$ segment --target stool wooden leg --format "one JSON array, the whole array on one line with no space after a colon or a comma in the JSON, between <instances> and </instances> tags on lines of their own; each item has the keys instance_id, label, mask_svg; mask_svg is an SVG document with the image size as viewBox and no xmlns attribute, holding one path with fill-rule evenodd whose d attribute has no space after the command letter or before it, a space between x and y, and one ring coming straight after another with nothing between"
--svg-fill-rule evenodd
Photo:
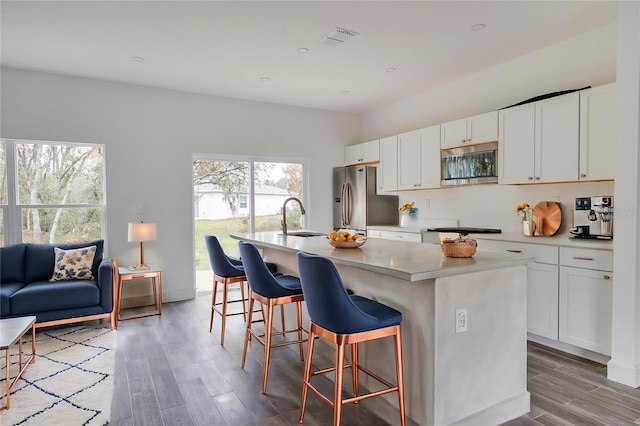
<instances>
[{"instance_id":1,"label":"stool wooden leg","mask_svg":"<svg viewBox=\"0 0 640 426\"><path fill-rule=\"evenodd\" d=\"M405 404L404 389L403 372L402 349L401 327L399 324L397 327L397 333L394 337L395 348L396 366L397 375L398 395L399 408L401 420L401 425L406 426Z\"/></svg>"},{"instance_id":2,"label":"stool wooden leg","mask_svg":"<svg viewBox=\"0 0 640 426\"><path fill-rule=\"evenodd\" d=\"M353 343L349 346L351 346L351 362L352 378L353 390L354 396L358 396L359 388L359 372L358 368L359 356L359 352L358 343ZM358 403L357 401L354 403Z\"/></svg>"},{"instance_id":3,"label":"stool wooden leg","mask_svg":"<svg viewBox=\"0 0 640 426\"><path fill-rule=\"evenodd\" d=\"M272 341L272 334L273 320L274 310L275 306L270 299L267 308L267 320L265 324L265 340L264 357L263 376L262 393L266 394L267 383L268 379L270 356Z\"/></svg>"},{"instance_id":4,"label":"stool wooden leg","mask_svg":"<svg viewBox=\"0 0 640 426\"><path fill-rule=\"evenodd\" d=\"M224 346L225 331L228 301L228 283L223 283L223 295L222 310L221 319L222 323L221 336L221 346Z\"/></svg>"},{"instance_id":5,"label":"stool wooden leg","mask_svg":"<svg viewBox=\"0 0 640 426\"><path fill-rule=\"evenodd\" d=\"M296 303L297 315L297 321L298 337L299 345L300 361L304 361L303 339L302 330L302 302L298 302Z\"/></svg>"},{"instance_id":6,"label":"stool wooden leg","mask_svg":"<svg viewBox=\"0 0 640 426\"><path fill-rule=\"evenodd\" d=\"M245 296L245 283L247 282L240 282L241 298L242 300L243 318L246 323L247 318L246 303L245 301L247 300Z\"/></svg>"},{"instance_id":7,"label":"stool wooden leg","mask_svg":"<svg viewBox=\"0 0 640 426\"><path fill-rule=\"evenodd\" d=\"M241 368L244 368L245 364L247 351L248 347L248 343L251 337L251 333L250 332L252 324L252 320L254 304L254 299L250 297L249 305L248 318L246 323L246 327L243 352L241 364Z\"/></svg>"},{"instance_id":8,"label":"stool wooden leg","mask_svg":"<svg viewBox=\"0 0 640 426\"><path fill-rule=\"evenodd\" d=\"M212 299L211 312L210 323L209 332L211 332L214 319L215 306L216 302L217 288L218 282L217 282L214 277L213 286Z\"/></svg>"},{"instance_id":9,"label":"stool wooden leg","mask_svg":"<svg viewBox=\"0 0 640 426\"><path fill-rule=\"evenodd\" d=\"M284 332L286 330L285 319L284 305L280 305L281 321L282 332Z\"/></svg>"},{"instance_id":10,"label":"stool wooden leg","mask_svg":"<svg viewBox=\"0 0 640 426\"><path fill-rule=\"evenodd\" d=\"M315 339L315 334L312 327L309 332L308 337L307 357L305 361L305 367L303 377L303 385L301 401L301 411L299 421L299 423L303 423L308 393L308 384L310 380L312 361L313 352Z\"/></svg>"},{"instance_id":11,"label":"stool wooden leg","mask_svg":"<svg viewBox=\"0 0 640 426\"><path fill-rule=\"evenodd\" d=\"M342 407L342 390L344 370L344 357L345 345L341 338L336 347L336 365L335 376L334 399L334 411L333 426L339 426L340 422Z\"/></svg>"}]
</instances>

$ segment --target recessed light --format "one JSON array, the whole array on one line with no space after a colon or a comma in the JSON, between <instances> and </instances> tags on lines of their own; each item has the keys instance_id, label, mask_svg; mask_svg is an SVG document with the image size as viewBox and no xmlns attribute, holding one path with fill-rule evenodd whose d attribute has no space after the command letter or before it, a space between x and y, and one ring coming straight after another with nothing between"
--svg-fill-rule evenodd
<instances>
[{"instance_id":1,"label":"recessed light","mask_svg":"<svg viewBox=\"0 0 640 426\"><path fill-rule=\"evenodd\" d=\"M145 58L140 56L135 56L131 57L132 60L136 62L144 62L145 60Z\"/></svg>"},{"instance_id":2,"label":"recessed light","mask_svg":"<svg viewBox=\"0 0 640 426\"><path fill-rule=\"evenodd\" d=\"M396 71L398 69L394 67L390 67L385 70L387 73L391 73Z\"/></svg>"},{"instance_id":3,"label":"recessed light","mask_svg":"<svg viewBox=\"0 0 640 426\"><path fill-rule=\"evenodd\" d=\"M480 31L485 29L486 27L486 25L484 24L476 24L471 27L472 32L473 31Z\"/></svg>"},{"instance_id":4,"label":"recessed light","mask_svg":"<svg viewBox=\"0 0 640 426\"><path fill-rule=\"evenodd\" d=\"M303 47L299 48L297 50L298 53L305 53L309 52L310 49Z\"/></svg>"},{"instance_id":5,"label":"recessed light","mask_svg":"<svg viewBox=\"0 0 640 426\"><path fill-rule=\"evenodd\" d=\"M350 91L348 90L344 90L339 93L342 95L349 95L350 93Z\"/></svg>"},{"instance_id":6,"label":"recessed light","mask_svg":"<svg viewBox=\"0 0 640 426\"><path fill-rule=\"evenodd\" d=\"M261 79L260 80L264 82L268 82L271 81L271 78L267 77L261 77Z\"/></svg>"}]
</instances>

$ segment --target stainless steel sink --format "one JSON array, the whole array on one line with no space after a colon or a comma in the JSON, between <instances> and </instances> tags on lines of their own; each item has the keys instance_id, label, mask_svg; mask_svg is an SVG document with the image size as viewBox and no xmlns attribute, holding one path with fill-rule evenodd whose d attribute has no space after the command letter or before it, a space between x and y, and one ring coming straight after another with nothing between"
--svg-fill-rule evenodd
<instances>
[{"instance_id":1,"label":"stainless steel sink","mask_svg":"<svg viewBox=\"0 0 640 426\"><path fill-rule=\"evenodd\" d=\"M326 236L327 234L311 231L307 231L301 230L303 231L291 231L286 234L287 236L304 237L309 237Z\"/></svg>"}]
</instances>

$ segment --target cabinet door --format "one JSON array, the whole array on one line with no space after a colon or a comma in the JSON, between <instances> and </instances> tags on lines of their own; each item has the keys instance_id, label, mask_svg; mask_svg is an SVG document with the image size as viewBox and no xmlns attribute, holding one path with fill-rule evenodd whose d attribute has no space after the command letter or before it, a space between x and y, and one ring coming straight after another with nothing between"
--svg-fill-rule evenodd
<instances>
[{"instance_id":1,"label":"cabinet door","mask_svg":"<svg viewBox=\"0 0 640 426\"><path fill-rule=\"evenodd\" d=\"M376 140L368 142L362 144L362 154L363 162L369 163L374 162L379 162L380 158L380 147L379 140Z\"/></svg>"},{"instance_id":2,"label":"cabinet door","mask_svg":"<svg viewBox=\"0 0 640 426\"><path fill-rule=\"evenodd\" d=\"M467 118L457 120L441 124L441 148L459 146L467 143Z\"/></svg>"},{"instance_id":3,"label":"cabinet door","mask_svg":"<svg viewBox=\"0 0 640 426\"><path fill-rule=\"evenodd\" d=\"M345 147L345 165L349 165L356 164L361 162L363 157L363 144L356 144L358 145L353 145Z\"/></svg>"},{"instance_id":4,"label":"cabinet door","mask_svg":"<svg viewBox=\"0 0 640 426\"><path fill-rule=\"evenodd\" d=\"M611 355L612 294L612 274L607 272L560 266L559 315L559 340L576 346L606 355Z\"/></svg>"},{"instance_id":5,"label":"cabinet door","mask_svg":"<svg viewBox=\"0 0 640 426\"><path fill-rule=\"evenodd\" d=\"M499 183L504 184L534 183L534 150L535 110L534 103L523 105L501 110L499 116Z\"/></svg>"},{"instance_id":6,"label":"cabinet door","mask_svg":"<svg viewBox=\"0 0 640 426\"><path fill-rule=\"evenodd\" d=\"M441 185L441 166L440 143L440 135L441 125L436 125L418 131L420 144L419 145L420 171L419 188L439 188Z\"/></svg>"},{"instance_id":7,"label":"cabinet door","mask_svg":"<svg viewBox=\"0 0 640 426\"><path fill-rule=\"evenodd\" d=\"M467 137L470 143L494 142L498 140L498 114L496 110L491 112L482 114L471 117L467 119Z\"/></svg>"},{"instance_id":8,"label":"cabinet door","mask_svg":"<svg viewBox=\"0 0 640 426\"><path fill-rule=\"evenodd\" d=\"M580 107L579 180L614 180L613 140L615 140L616 110L616 83L585 90L580 92Z\"/></svg>"},{"instance_id":9,"label":"cabinet door","mask_svg":"<svg viewBox=\"0 0 640 426\"><path fill-rule=\"evenodd\" d=\"M397 136L391 136L380 140L380 147L381 163L378 169L378 173L377 177L378 183L378 191L392 191L397 190L398 176L398 161Z\"/></svg>"},{"instance_id":10,"label":"cabinet door","mask_svg":"<svg viewBox=\"0 0 640 426\"><path fill-rule=\"evenodd\" d=\"M558 340L558 266L533 262L527 265L527 275L528 279L527 288L527 332L554 340Z\"/></svg>"},{"instance_id":11,"label":"cabinet door","mask_svg":"<svg viewBox=\"0 0 640 426\"><path fill-rule=\"evenodd\" d=\"M419 185L420 181L420 177L419 173L420 169L419 142L419 135L417 131L413 131L398 135L398 189L416 189Z\"/></svg>"},{"instance_id":12,"label":"cabinet door","mask_svg":"<svg viewBox=\"0 0 640 426\"><path fill-rule=\"evenodd\" d=\"M535 151L535 170L534 179L536 183L578 181L579 135L579 93L575 92L570 94L556 97L535 103L536 108Z\"/></svg>"}]
</instances>

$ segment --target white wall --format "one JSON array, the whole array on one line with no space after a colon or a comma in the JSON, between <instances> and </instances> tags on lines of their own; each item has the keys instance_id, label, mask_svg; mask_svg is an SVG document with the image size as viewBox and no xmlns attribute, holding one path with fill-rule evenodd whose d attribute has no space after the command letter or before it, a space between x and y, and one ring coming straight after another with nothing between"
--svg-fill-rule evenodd
<instances>
[{"instance_id":1,"label":"white wall","mask_svg":"<svg viewBox=\"0 0 640 426\"><path fill-rule=\"evenodd\" d=\"M555 91L602 85L616 80L617 23L605 26L447 84L364 114L361 121L361 141L371 140L502 108L535 96ZM571 225L574 199L579 196L602 195L613 195L613 182L603 183L590 183L520 186L488 185L421 191L398 192L401 203L415 201L421 218L451 218L460 220L460 225L501 228L505 232L517 231L520 224L515 212L516 205L526 201L532 206L541 201L554 201L562 203L563 225L560 232L565 234Z\"/></svg>"},{"instance_id":2,"label":"white wall","mask_svg":"<svg viewBox=\"0 0 640 426\"><path fill-rule=\"evenodd\" d=\"M359 118L354 115L244 101L7 68L3 68L1 76L1 137L6 138L98 143L106 145L107 177L107 232L108 256L117 258L122 265L138 263L138 245L127 242L127 222L143 220L157 223L158 241L145 243L145 261L157 264L163 268L163 289L166 302L194 297L193 216L191 169L191 153L210 153L308 159L311 201L306 205L310 227L321 230L332 228L332 167L343 163L343 147L357 140ZM146 204L146 215L136 214L136 203Z\"/></svg>"}]
</instances>

